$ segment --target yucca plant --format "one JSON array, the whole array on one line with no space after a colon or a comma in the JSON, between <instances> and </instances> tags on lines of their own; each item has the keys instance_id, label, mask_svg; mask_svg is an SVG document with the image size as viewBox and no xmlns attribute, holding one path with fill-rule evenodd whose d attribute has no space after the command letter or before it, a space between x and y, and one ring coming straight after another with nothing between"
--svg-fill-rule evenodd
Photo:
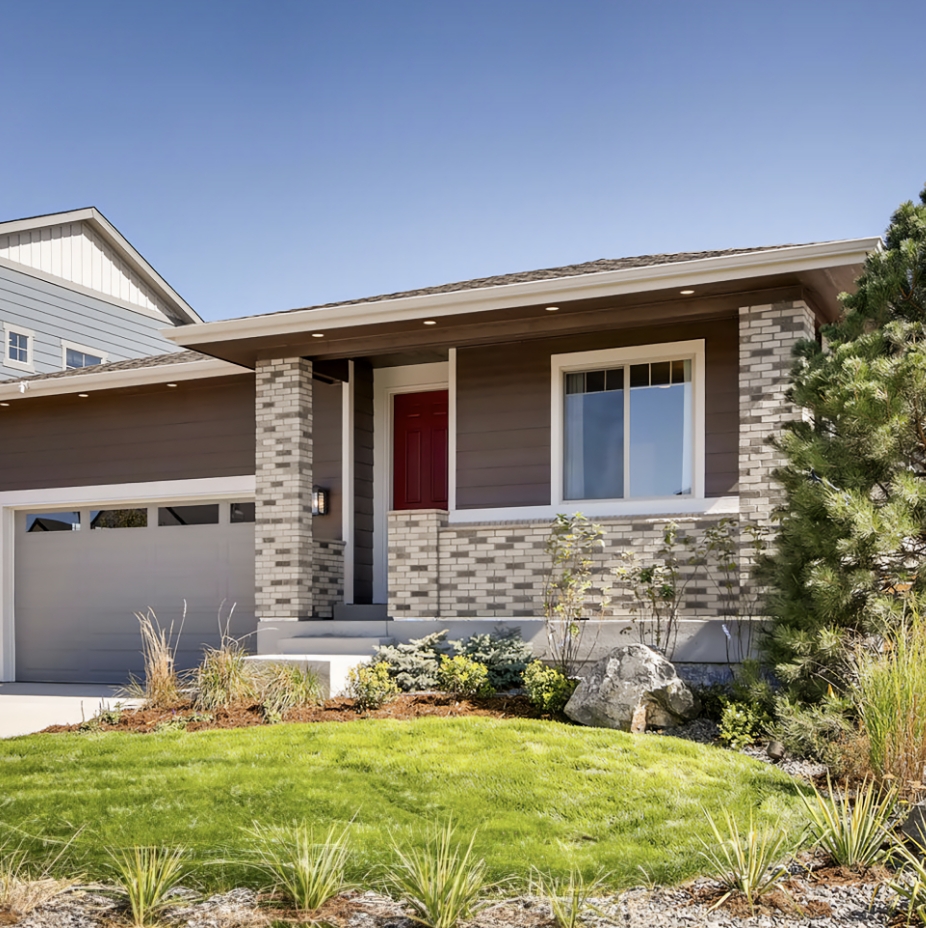
<instances>
[{"instance_id":1,"label":"yucca plant","mask_svg":"<svg viewBox=\"0 0 926 928\"><path fill-rule=\"evenodd\" d=\"M817 844L825 850L836 864L854 870L866 869L883 860L889 852L889 844L898 802L897 790L879 788L873 780L866 778L857 790L854 803L848 796L848 781L841 795L828 778L826 795L814 788L813 799L801 796L810 821L810 831Z\"/></svg>"},{"instance_id":2,"label":"yucca plant","mask_svg":"<svg viewBox=\"0 0 926 928\"><path fill-rule=\"evenodd\" d=\"M475 839L474 833L465 849L455 842L453 824L449 823L428 840L424 848L403 849L395 840L392 847L398 863L387 873L387 886L411 911L414 919L428 928L454 928L461 923L470 919L487 904L481 899L487 889L485 860L474 858L473 850Z\"/></svg>"},{"instance_id":3,"label":"yucca plant","mask_svg":"<svg viewBox=\"0 0 926 928\"><path fill-rule=\"evenodd\" d=\"M189 874L189 869L186 863L186 850L181 848L147 847L136 846L128 849L110 851L112 875L121 895L125 896L134 928L146 928L157 923L159 915L171 904L170 895Z\"/></svg>"},{"instance_id":4,"label":"yucca plant","mask_svg":"<svg viewBox=\"0 0 926 928\"><path fill-rule=\"evenodd\" d=\"M270 722L282 721L286 713L291 709L317 705L322 701L322 688L318 674L297 664L279 662L263 667L260 679L260 697L261 707L266 720Z\"/></svg>"},{"instance_id":5,"label":"yucca plant","mask_svg":"<svg viewBox=\"0 0 926 928\"><path fill-rule=\"evenodd\" d=\"M702 856L707 860L726 890L712 908L717 908L737 891L744 896L752 912L755 908L755 904L762 896L771 891L788 871L778 862L785 854L786 836L781 832L776 834L768 829L760 830L755 826L751 814L746 832L743 836L736 820L729 811L724 809L725 835L709 813L705 814L715 840L713 844L701 839L703 847Z\"/></svg>"},{"instance_id":6,"label":"yucca plant","mask_svg":"<svg viewBox=\"0 0 926 928\"><path fill-rule=\"evenodd\" d=\"M902 844L895 846L892 861L897 868L894 878L887 884L901 899L905 900L907 912L907 925L915 919L921 924L926 924L926 848L914 841L914 850Z\"/></svg>"},{"instance_id":7,"label":"yucca plant","mask_svg":"<svg viewBox=\"0 0 926 928\"><path fill-rule=\"evenodd\" d=\"M591 898L604 890L603 877L589 882L577 868L573 868L566 879L556 879L538 873L532 881L531 890L533 894L542 898L550 907L553 921L557 928L576 928L581 925L584 914L601 914L599 909L591 903Z\"/></svg>"},{"instance_id":8,"label":"yucca plant","mask_svg":"<svg viewBox=\"0 0 926 928\"><path fill-rule=\"evenodd\" d=\"M328 901L349 888L346 878L347 865L350 855L348 829L343 829L339 834L335 825L331 827L322 841L316 839L310 826L303 824L293 827L273 827L256 824L247 832L253 844L252 865L271 879L273 891L281 893L300 913L313 913Z\"/></svg>"}]
</instances>

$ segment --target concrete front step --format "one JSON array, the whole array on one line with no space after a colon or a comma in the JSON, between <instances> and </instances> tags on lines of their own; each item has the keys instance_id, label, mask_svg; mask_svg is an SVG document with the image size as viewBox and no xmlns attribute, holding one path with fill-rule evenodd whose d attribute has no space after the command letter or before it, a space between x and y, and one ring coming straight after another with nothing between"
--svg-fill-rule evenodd
<instances>
[{"instance_id":1,"label":"concrete front step","mask_svg":"<svg viewBox=\"0 0 926 928\"><path fill-rule=\"evenodd\" d=\"M388 643L390 639L381 637L345 636L309 637L304 636L279 639L277 643L277 651L284 654L299 655L307 653L331 655L352 654L365 654L372 657L374 647Z\"/></svg>"},{"instance_id":2,"label":"concrete front step","mask_svg":"<svg viewBox=\"0 0 926 928\"><path fill-rule=\"evenodd\" d=\"M350 669L368 660L371 655L365 654L292 654L280 653L247 656L246 661L258 663L279 663L296 664L306 670L310 670L318 675L324 698L346 694L348 673Z\"/></svg>"}]
</instances>

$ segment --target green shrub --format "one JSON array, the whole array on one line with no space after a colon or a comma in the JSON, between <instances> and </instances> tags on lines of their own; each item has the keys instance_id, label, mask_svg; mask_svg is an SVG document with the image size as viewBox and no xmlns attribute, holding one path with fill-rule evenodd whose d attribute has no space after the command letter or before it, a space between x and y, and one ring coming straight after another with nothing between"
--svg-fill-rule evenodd
<instances>
[{"instance_id":1,"label":"green shrub","mask_svg":"<svg viewBox=\"0 0 926 928\"><path fill-rule=\"evenodd\" d=\"M719 725L719 740L724 744L732 748L737 749L753 744L761 738L769 722L769 718L762 708L751 704L730 700L723 709Z\"/></svg>"},{"instance_id":2,"label":"green shrub","mask_svg":"<svg viewBox=\"0 0 926 928\"><path fill-rule=\"evenodd\" d=\"M532 657L531 646L524 642L517 630L498 629L496 634L478 634L462 641L453 642L456 652L485 665L488 671L488 682L494 690L502 692L520 687L522 674Z\"/></svg>"},{"instance_id":3,"label":"green shrub","mask_svg":"<svg viewBox=\"0 0 926 928\"><path fill-rule=\"evenodd\" d=\"M447 631L442 631L402 644L378 646L374 648L376 662L385 664L391 677L399 689L406 692L434 689L437 685L437 677L441 657L453 654L454 646L446 641Z\"/></svg>"},{"instance_id":4,"label":"green shrub","mask_svg":"<svg viewBox=\"0 0 926 928\"><path fill-rule=\"evenodd\" d=\"M297 664L280 662L271 664L263 668L260 675L260 702L262 711L266 720L273 723L282 721L286 713L291 709L317 705L322 701L322 689L318 675L310 669L301 667Z\"/></svg>"},{"instance_id":5,"label":"green shrub","mask_svg":"<svg viewBox=\"0 0 926 928\"><path fill-rule=\"evenodd\" d=\"M383 660L372 664L362 664L350 669L348 675L348 695L355 699L357 708L361 710L377 709L399 693L399 688L391 677L389 665Z\"/></svg>"},{"instance_id":6,"label":"green shrub","mask_svg":"<svg viewBox=\"0 0 926 928\"><path fill-rule=\"evenodd\" d=\"M523 675L523 684L531 703L545 712L554 714L561 713L577 685L577 681L569 678L558 668L548 666L538 659L527 665Z\"/></svg>"},{"instance_id":7,"label":"green shrub","mask_svg":"<svg viewBox=\"0 0 926 928\"><path fill-rule=\"evenodd\" d=\"M453 657L443 656L438 673L438 682L441 690L457 697L490 696L494 691L488 681L488 670L486 666L463 655L457 655Z\"/></svg>"},{"instance_id":8,"label":"green shrub","mask_svg":"<svg viewBox=\"0 0 926 928\"><path fill-rule=\"evenodd\" d=\"M844 749L849 742L857 737L857 730L850 720L854 707L851 699L829 692L815 705L804 706L796 700L784 695L778 697L775 706L775 720L769 730L770 735L783 743L787 750L794 755L824 763L836 774L842 771L844 760Z\"/></svg>"}]
</instances>

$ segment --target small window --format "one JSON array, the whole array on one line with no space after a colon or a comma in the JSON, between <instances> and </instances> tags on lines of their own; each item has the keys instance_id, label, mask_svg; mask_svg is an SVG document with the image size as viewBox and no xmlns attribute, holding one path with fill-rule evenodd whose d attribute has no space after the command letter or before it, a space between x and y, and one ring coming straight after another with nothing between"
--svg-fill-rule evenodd
<instances>
[{"instance_id":1,"label":"small window","mask_svg":"<svg viewBox=\"0 0 926 928\"><path fill-rule=\"evenodd\" d=\"M86 352L79 351L75 349L68 348L66 351L66 369L75 369L102 364L103 360L102 356L95 356Z\"/></svg>"},{"instance_id":2,"label":"small window","mask_svg":"<svg viewBox=\"0 0 926 928\"><path fill-rule=\"evenodd\" d=\"M27 533L69 531L80 530L80 517L79 512L55 512L53 513L27 513L26 518L26 529Z\"/></svg>"},{"instance_id":3,"label":"small window","mask_svg":"<svg viewBox=\"0 0 926 928\"><path fill-rule=\"evenodd\" d=\"M129 508L122 509L91 511L90 516L90 526L92 530L101 529L110 529L148 527L147 508Z\"/></svg>"},{"instance_id":4,"label":"small window","mask_svg":"<svg viewBox=\"0 0 926 928\"><path fill-rule=\"evenodd\" d=\"M255 522L255 502L242 502L240 503L230 503L230 521L233 523L251 523Z\"/></svg>"},{"instance_id":5,"label":"small window","mask_svg":"<svg viewBox=\"0 0 926 928\"><path fill-rule=\"evenodd\" d=\"M32 372L34 368L34 335L32 331L7 324L4 339L4 361L9 366L21 370Z\"/></svg>"},{"instance_id":6,"label":"small window","mask_svg":"<svg viewBox=\"0 0 926 928\"><path fill-rule=\"evenodd\" d=\"M206 504L204 505L194 505L159 507L158 512L158 526L217 524L219 520L219 504Z\"/></svg>"}]
</instances>

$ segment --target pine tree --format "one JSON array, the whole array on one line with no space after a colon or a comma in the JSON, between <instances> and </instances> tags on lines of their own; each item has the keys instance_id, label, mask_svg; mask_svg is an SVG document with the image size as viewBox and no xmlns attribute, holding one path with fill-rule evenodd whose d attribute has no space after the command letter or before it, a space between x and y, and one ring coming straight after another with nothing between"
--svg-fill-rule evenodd
<instances>
[{"instance_id":1,"label":"pine tree","mask_svg":"<svg viewBox=\"0 0 926 928\"><path fill-rule=\"evenodd\" d=\"M804 412L802 420L791 423L775 443L787 461L775 474L785 492L774 553L759 565L758 576L767 586L772 629L765 643L765 657L794 696L808 701L845 687L850 671L846 658L855 644L891 629L910 600L926 605L926 213L926 187L918 205L908 201L894 213L885 238L885 248L868 256L854 294L841 296L844 311L840 321L823 329L821 343L806 340L796 347L790 397Z\"/></svg>"}]
</instances>

